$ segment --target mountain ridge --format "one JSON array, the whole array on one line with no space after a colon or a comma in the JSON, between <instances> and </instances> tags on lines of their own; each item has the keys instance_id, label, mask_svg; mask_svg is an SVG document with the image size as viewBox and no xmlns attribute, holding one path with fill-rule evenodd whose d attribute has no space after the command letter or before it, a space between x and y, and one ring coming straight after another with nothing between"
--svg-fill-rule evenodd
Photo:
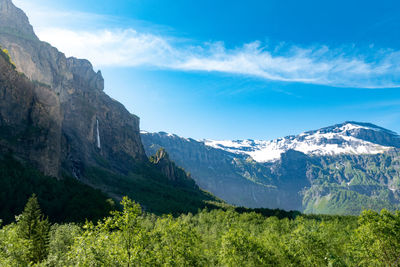
<instances>
[{"instance_id":1,"label":"mountain ridge","mask_svg":"<svg viewBox=\"0 0 400 267\"><path fill-rule=\"evenodd\" d=\"M62 179L63 173L118 198L127 194L141 203L147 210L158 212L185 212L208 206L216 198L194 186L190 177L178 165L191 172L193 177L200 187L237 206L277 208L315 212L354 214L365 208L379 209L386 208L393 210L400 205L400 166L399 137L395 133L367 123L346 123L271 141L231 142L226 147L212 140L214 147L193 139L167 134L140 133L138 117L128 112L123 105L112 99L104 93L104 80L100 71L95 72L89 61L73 58L69 58L50 45L39 40L34 33L25 14L8 0L0 0L1 21L0 28L0 45L8 50L19 74L10 62L2 61L2 70L12 76L1 76L2 96L10 101L3 101L0 111L1 135L0 151L5 153L12 149L17 157L35 164L45 174ZM20 77L22 86L14 81L12 77ZM17 130L21 131L20 138L14 138ZM168 153L157 153L163 146ZM265 152L272 152L272 156L265 158ZM12 113L16 106L19 113Z\"/></svg>"},{"instance_id":2,"label":"mountain ridge","mask_svg":"<svg viewBox=\"0 0 400 267\"><path fill-rule=\"evenodd\" d=\"M342 214L358 214L363 208L378 209L385 208L393 210L400 206L400 151L398 147L398 135L391 131L375 125L366 123L357 123L354 128L354 122L346 122L286 138L281 138L281 141L302 143L310 142L307 138L311 136L311 141L320 143L318 148L334 144L335 149L341 144L358 146L363 145L380 149L372 150L353 149L340 151L346 153L305 153L289 146L279 152L272 161L255 160L251 155L251 143L233 143L236 147L209 146L205 141L182 138L176 135L164 133L152 133L140 132L145 147L146 153L151 154L162 146L169 152L171 159L191 172L192 176L201 187L232 204L254 208L278 208L290 210L294 209L307 212ZM392 146L386 147L372 142L384 143ZM323 138L314 138L316 134ZM332 138L325 138L327 134Z\"/></svg>"},{"instance_id":3,"label":"mountain ridge","mask_svg":"<svg viewBox=\"0 0 400 267\"><path fill-rule=\"evenodd\" d=\"M300 134L287 136L269 141L248 139L246 140L225 140L221 141L209 140L202 141L207 145L218 149L222 149L233 153L244 154L248 155L258 162L265 162L279 160L280 154L290 149L301 151L309 155L328 155L351 154L377 154L385 152L394 147L400 147L400 138L397 133L369 123L363 123L348 121L343 123L318 129L304 132Z\"/></svg>"}]
</instances>

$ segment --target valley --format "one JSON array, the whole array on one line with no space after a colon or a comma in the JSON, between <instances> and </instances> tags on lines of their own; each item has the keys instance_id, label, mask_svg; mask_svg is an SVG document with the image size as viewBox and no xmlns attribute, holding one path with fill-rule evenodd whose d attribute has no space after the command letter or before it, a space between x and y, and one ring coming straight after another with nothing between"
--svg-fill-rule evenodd
<instances>
[{"instance_id":1,"label":"valley","mask_svg":"<svg viewBox=\"0 0 400 267\"><path fill-rule=\"evenodd\" d=\"M268 133L286 122L256 113L264 108L278 111L293 107L287 98L296 99L295 112L302 112L300 106L327 99L314 89L346 91L350 99L356 94L396 95L398 67L392 63L392 49L383 49L374 57L365 57L374 62L343 58L345 53L324 47L316 50L293 47L281 54L282 43L273 50L257 41L233 48L221 41L208 41L196 44L195 38L163 36L159 32L176 32L172 27L138 19L149 4L151 13L162 17L178 6L183 9L173 15L175 20L206 7L207 2L175 2L166 8L161 8L165 1L158 1L155 9L152 1L141 3L140 8L130 1L117 1L88 7L91 12L100 8L104 14L70 10L51 13L43 6L23 0L0 0L0 266L357 266L400 266L400 137L396 132L368 122L350 121L275 139L222 140L185 138L172 133L143 131L140 117L105 92L119 92L126 85L134 92L125 98L156 117L156 123L165 127L191 128L191 133L204 130L200 118L190 117L197 112L206 121L209 132L214 131L216 116L226 133L245 123L246 113L253 124ZM89 60L68 56L37 36L64 41L68 50L94 57L96 67L102 64L118 74L118 82L106 84L101 71L95 69ZM93 23L95 31L62 29L48 22L55 15L61 23ZM273 16L263 14L274 6L260 0L255 7L247 3L239 9L252 7L252 16L262 9L260 22ZM30 7L27 11L39 24L38 15L52 28L33 27L27 15L15 3ZM241 18L230 14L237 8L233 5L219 10L229 15L211 27L207 25L207 31L216 30L226 19ZM355 106L390 109L399 104L392 101ZM208 16L220 7L213 1L206 19L199 19L204 25L220 16ZM312 92L312 101L290 92L294 88L306 95ZM139 17L118 17L122 11L129 11ZM268 96L258 98L261 83ZM397 118L395 113L385 117L387 124ZM138 26L139 30L118 28L130 24ZM111 26L98 32L99 21ZM151 90L156 81L165 92ZM296 9L290 1L281 10ZM66 1L77 8L88 4ZM188 15L183 21L189 25L194 19ZM223 33L234 32L237 37L241 27ZM133 84L124 84L132 77L137 78ZM205 93L208 106L200 103ZM279 107L274 106L277 94L280 98ZM140 33L147 27L153 27L149 33ZM119 15L110 15L115 7ZM244 112L237 118L232 112ZM186 115L191 122L180 121ZM196 3L195 8L183 8Z\"/></svg>"}]
</instances>

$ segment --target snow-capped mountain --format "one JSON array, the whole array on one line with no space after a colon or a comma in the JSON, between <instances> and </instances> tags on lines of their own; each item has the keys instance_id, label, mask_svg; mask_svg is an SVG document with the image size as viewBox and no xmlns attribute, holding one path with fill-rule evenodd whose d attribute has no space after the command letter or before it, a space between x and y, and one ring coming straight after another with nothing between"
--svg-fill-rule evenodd
<instances>
[{"instance_id":1,"label":"snow-capped mountain","mask_svg":"<svg viewBox=\"0 0 400 267\"><path fill-rule=\"evenodd\" d=\"M345 122L345 123L332 126L313 131L305 132L295 136L289 136L269 141L259 140L227 140L223 141L207 140L203 142L208 146L219 149L238 154L246 154L250 156L257 162L265 162L278 160L281 154L289 150L294 150L302 152L309 155L328 155L351 154L361 155L362 154L378 154L389 150L394 147L400 147L400 136L391 131L369 123Z\"/></svg>"},{"instance_id":2,"label":"snow-capped mountain","mask_svg":"<svg viewBox=\"0 0 400 267\"><path fill-rule=\"evenodd\" d=\"M372 124L353 122L344 123L270 141L254 140L230 141L196 140L162 132L156 133L142 132L141 136L147 155L153 155L161 147L165 148L173 160L190 172L199 186L232 204L249 207L263 207L300 210L305 212L331 214L358 214L364 209L380 210L384 208L391 210L398 209L400 204L400 136L393 132ZM249 160L251 155L254 160Z\"/></svg>"}]
</instances>

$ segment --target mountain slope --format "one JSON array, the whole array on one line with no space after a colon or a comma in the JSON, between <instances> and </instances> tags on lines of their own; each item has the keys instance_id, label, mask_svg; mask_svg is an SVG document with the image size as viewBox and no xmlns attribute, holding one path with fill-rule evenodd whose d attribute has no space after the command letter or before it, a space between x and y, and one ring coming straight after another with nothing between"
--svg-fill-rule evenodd
<instances>
[{"instance_id":1,"label":"mountain slope","mask_svg":"<svg viewBox=\"0 0 400 267\"><path fill-rule=\"evenodd\" d=\"M393 210L399 207L400 194L399 142L399 136L393 132L371 124L351 122L341 124L271 141L254 141L250 140L240 141L197 141L163 133L152 133L142 132L142 139L147 153L151 154L160 147L164 147L170 154L172 159L189 171L200 186L232 204L254 207L297 209L305 212L343 214L357 214L364 208L380 209L385 208ZM265 156L277 145L279 145L275 152L279 150L279 156L266 160ZM262 156L256 161L251 157L252 153Z\"/></svg>"},{"instance_id":2,"label":"mountain slope","mask_svg":"<svg viewBox=\"0 0 400 267\"><path fill-rule=\"evenodd\" d=\"M6 54L2 53L3 59L0 63L0 95L4 101L0 101L0 156L11 151L18 160L32 165L46 175L62 179L67 175L107 193L118 200L125 195L140 202L149 211L164 213L194 212L208 205L207 201L216 201L214 197L198 188L187 174L178 172L178 176L172 177L163 172L162 168L149 161L144 151L139 132L139 118L126 110L123 105L112 99L104 93L104 82L100 72L94 72L89 61L72 58L67 58L55 48L39 40L34 33L25 14L8 0L0 0L0 46L7 49L14 66Z\"/></svg>"},{"instance_id":3,"label":"mountain slope","mask_svg":"<svg viewBox=\"0 0 400 267\"><path fill-rule=\"evenodd\" d=\"M239 155L210 147L201 142L191 139L180 138L178 136L165 133L150 133L142 132L142 140L145 148L149 155L153 154L162 147L166 149L170 155L171 159L191 173L192 177L200 187L212 193L218 197L232 204L254 208L264 207L273 208L278 208L290 210L301 209L301 196L297 194L298 190L293 194L293 187L301 186L296 184L284 191L276 189L278 184L274 182L271 168ZM289 153L288 158L295 160L297 155L296 153ZM282 184L288 179L284 174L285 178L281 178Z\"/></svg>"},{"instance_id":4,"label":"mountain slope","mask_svg":"<svg viewBox=\"0 0 400 267\"><path fill-rule=\"evenodd\" d=\"M96 222L109 214L113 210L118 209L118 207L112 199L102 192L84 184L73 178L67 176L60 180L55 179L44 175L34 167L28 164L15 159L11 154L0 157L0 217L3 226L15 220L15 216L21 214L28 199L34 192L38 198L42 208L52 222L78 222L82 223L88 220Z\"/></svg>"}]
</instances>

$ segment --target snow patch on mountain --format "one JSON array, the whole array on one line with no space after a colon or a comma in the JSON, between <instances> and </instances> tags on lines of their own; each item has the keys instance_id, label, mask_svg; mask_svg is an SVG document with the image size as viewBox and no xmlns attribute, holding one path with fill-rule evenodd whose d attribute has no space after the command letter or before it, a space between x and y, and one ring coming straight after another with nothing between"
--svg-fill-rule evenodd
<instances>
[{"instance_id":1,"label":"snow patch on mountain","mask_svg":"<svg viewBox=\"0 0 400 267\"><path fill-rule=\"evenodd\" d=\"M207 140L203 141L206 145L215 148L238 154L246 154L252 157L255 161L262 162L266 162L278 160L281 154L291 149L299 151L309 155L320 155L357 154L376 154L385 152L393 147L376 144L366 140L363 140L353 136L360 131L360 129L378 132L381 131L398 138L398 134L371 124L348 122L346 123L325 128L319 130L306 132L296 136L290 136L269 141L259 140L227 140L223 141Z\"/></svg>"},{"instance_id":2,"label":"snow patch on mountain","mask_svg":"<svg viewBox=\"0 0 400 267\"><path fill-rule=\"evenodd\" d=\"M181 137L175 134L164 132L162 131L157 133L153 133L145 130L140 130L140 134L143 135L158 135L171 138L173 139L177 139L184 140L188 142L201 142L203 141L198 141L194 139L190 138Z\"/></svg>"}]
</instances>

